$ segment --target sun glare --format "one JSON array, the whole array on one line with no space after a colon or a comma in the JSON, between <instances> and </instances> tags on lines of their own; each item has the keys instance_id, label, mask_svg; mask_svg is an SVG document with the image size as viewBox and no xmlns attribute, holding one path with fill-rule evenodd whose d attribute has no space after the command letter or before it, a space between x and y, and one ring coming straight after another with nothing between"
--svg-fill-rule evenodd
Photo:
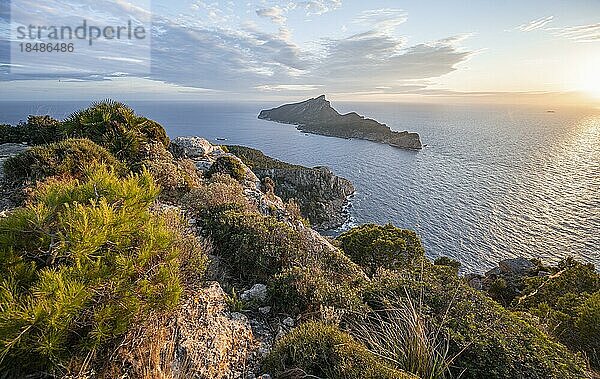
<instances>
[{"instance_id":1,"label":"sun glare","mask_svg":"<svg viewBox=\"0 0 600 379\"><path fill-rule=\"evenodd\" d=\"M595 100L600 101L600 56L596 59L592 59L586 60L582 67L578 70L577 77L577 90L594 99Z\"/></svg>"}]
</instances>

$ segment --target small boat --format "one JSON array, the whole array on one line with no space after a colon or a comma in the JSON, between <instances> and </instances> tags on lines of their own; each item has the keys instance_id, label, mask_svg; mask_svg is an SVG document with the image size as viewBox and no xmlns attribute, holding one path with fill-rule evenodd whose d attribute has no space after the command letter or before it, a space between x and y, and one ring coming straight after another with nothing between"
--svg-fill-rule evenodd
<instances>
[{"instance_id":1,"label":"small boat","mask_svg":"<svg viewBox=\"0 0 600 379\"><path fill-rule=\"evenodd\" d=\"M548 113L555 113L555 110L549 110L545 111Z\"/></svg>"},{"instance_id":2,"label":"small boat","mask_svg":"<svg viewBox=\"0 0 600 379\"><path fill-rule=\"evenodd\" d=\"M215 140L220 141L227 141L227 138L226 138L219 137L215 138Z\"/></svg>"}]
</instances>

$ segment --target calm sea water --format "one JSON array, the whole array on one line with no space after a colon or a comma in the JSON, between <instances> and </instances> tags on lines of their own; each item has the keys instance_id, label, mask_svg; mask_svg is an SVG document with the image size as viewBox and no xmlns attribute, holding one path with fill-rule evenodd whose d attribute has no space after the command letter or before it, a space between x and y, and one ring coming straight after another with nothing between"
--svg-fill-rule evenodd
<instances>
[{"instance_id":1,"label":"calm sea water","mask_svg":"<svg viewBox=\"0 0 600 379\"><path fill-rule=\"evenodd\" d=\"M516 256L535 257L550 262L571 255L600 266L600 112L564 110L549 113L542 109L500 106L455 106L359 103L333 103L342 112L355 111L386 123L393 129L417 131L426 147L420 152L407 151L367 141L341 139L301 133L291 126L256 119L259 110L279 105L275 103L249 104L131 102L137 112L161 122L171 136L198 135L214 141L216 137L228 139L227 143L255 147L278 159L307 166L328 165L336 173L351 180L357 189L351 210L352 224L371 222L392 224L417 231L422 238L428 255L433 258L444 254L462 261L465 271L484 271L502 259ZM61 119L87 103L59 103L0 103L0 122L16 123L30 114L48 114Z\"/></svg>"}]
</instances>

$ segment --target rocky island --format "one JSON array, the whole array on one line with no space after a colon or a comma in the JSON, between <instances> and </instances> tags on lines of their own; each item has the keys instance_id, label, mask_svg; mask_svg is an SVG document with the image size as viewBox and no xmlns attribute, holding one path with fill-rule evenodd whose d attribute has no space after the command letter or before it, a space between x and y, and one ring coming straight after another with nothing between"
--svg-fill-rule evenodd
<instances>
[{"instance_id":1,"label":"rocky island","mask_svg":"<svg viewBox=\"0 0 600 379\"><path fill-rule=\"evenodd\" d=\"M297 103L283 105L273 109L261 111L257 118L296 125L300 131L334 137L363 139L386 144L396 147L417 150L422 148L419 135L415 133L393 131L386 125L360 115L354 112L342 115L334 109L324 95Z\"/></svg>"}]
</instances>

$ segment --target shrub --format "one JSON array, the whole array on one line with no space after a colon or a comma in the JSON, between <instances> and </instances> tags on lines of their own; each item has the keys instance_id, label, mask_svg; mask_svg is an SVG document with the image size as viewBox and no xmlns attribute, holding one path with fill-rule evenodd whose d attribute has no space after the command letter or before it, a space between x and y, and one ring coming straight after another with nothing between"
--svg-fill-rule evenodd
<instances>
[{"instance_id":1,"label":"shrub","mask_svg":"<svg viewBox=\"0 0 600 379\"><path fill-rule=\"evenodd\" d=\"M209 178L218 173L225 174L229 175L236 180L242 182L246 177L246 170L242 163L236 158L232 156L226 155L220 157L214 162L206 173L206 176Z\"/></svg>"},{"instance_id":2,"label":"shrub","mask_svg":"<svg viewBox=\"0 0 600 379\"><path fill-rule=\"evenodd\" d=\"M575 326L579 336L578 344L580 349L585 352L592 365L597 368L600 367L600 292L597 292L588 298L582 305L578 307L578 314L575 322Z\"/></svg>"},{"instance_id":3,"label":"shrub","mask_svg":"<svg viewBox=\"0 0 600 379\"><path fill-rule=\"evenodd\" d=\"M305 312L317 312L321 306L327 306L346 311L348 310L358 312L364 310L364 305L361 298L366 282L363 276L352 270L352 263L348 262L347 268L337 272L319 263L313 263L287 268L272 278L269 283L269 292L274 301L274 305L276 309L289 314L299 314Z\"/></svg>"},{"instance_id":4,"label":"shrub","mask_svg":"<svg viewBox=\"0 0 600 379\"><path fill-rule=\"evenodd\" d=\"M551 272L551 276L525 278L525 284L524 295L514 301L513 307L518 310L525 310L538 317L547 330L561 342L573 350L582 352L586 354L595 368L600 368L600 362L597 343L595 344L590 340L600 340L600 333L588 323L597 314L598 308L593 306L593 300L597 300L598 296L594 294L600 291L600 275L592 264L583 264L569 258L562 261L555 267L548 268Z\"/></svg>"},{"instance_id":5,"label":"shrub","mask_svg":"<svg viewBox=\"0 0 600 379\"><path fill-rule=\"evenodd\" d=\"M384 226L372 224L367 224L354 228L340 235L337 239L340 243L342 251L347 255L356 263L363 267L369 275L373 275L379 267L394 269L407 265L411 265L424 258L424 251L420 240L415 232L397 228L389 224Z\"/></svg>"},{"instance_id":6,"label":"shrub","mask_svg":"<svg viewBox=\"0 0 600 379\"><path fill-rule=\"evenodd\" d=\"M173 221L149 210L158 195L158 190L148 172L120 179L111 171L101 167L85 174L82 180L51 180L39 186L29 204L0 220L0 338L0 371L11 377L20 377L42 371L51 375L58 374L68 361L102 349L116 337L123 334L135 319L148 312L169 309L177 303L181 292L178 256L184 251L183 242L171 226Z\"/></svg>"},{"instance_id":7,"label":"shrub","mask_svg":"<svg viewBox=\"0 0 600 379\"><path fill-rule=\"evenodd\" d=\"M153 142L145 145L143 154L144 158L142 162L143 166L151 173L156 183L160 185L161 189L161 197L169 199L177 199L187 192L191 189L200 186L200 178L197 173L195 166L189 159L181 159L175 160L172 155L161 143Z\"/></svg>"},{"instance_id":8,"label":"shrub","mask_svg":"<svg viewBox=\"0 0 600 379\"><path fill-rule=\"evenodd\" d=\"M354 309L361 304L360 295L366 278L359 267L337 249L316 238L309 229L295 227L272 216L261 215L254 204L249 202L244 195L242 186L228 175L216 174L211 177L210 182L192 190L181 200L198 221L204 233L213 240L215 251L233 284L242 287L260 282L268 284L275 306L282 311L294 313L318 309L320 305L334 305L338 307Z\"/></svg>"},{"instance_id":9,"label":"shrub","mask_svg":"<svg viewBox=\"0 0 600 379\"><path fill-rule=\"evenodd\" d=\"M277 160L266 155L259 150L247 147L235 145L229 145L225 146L231 154L233 154L241 159L245 164L253 169L306 169L305 167L291 164Z\"/></svg>"},{"instance_id":10,"label":"shrub","mask_svg":"<svg viewBox=\"0 0 600 379\"><path fill-rule=\"evenodd\" d=\"M182 197L181 202L188 209L204 224L209 227L218 223L218 220L222 213L229 210L235 210L243 212L256 210L256 207L248 201L244 195L242 186L236 181L227 175L219 174L215 174L209 183L198 186Z\"/></svg>"},{"instance_id":11,"label":"shrub","mask_svg":"<svg viewBox=\"0 0 600 379\"><path fill-rule=\"evenodd\" d=\"M389 306L379 300L385 298L394 300L408 296L416 303L422 305L422 312L432 323L446 330L449 340L449 356L455 357L452 367L453 374L458 375L463 371L461 378L505 378L509 377L546 378L585 378L584 365L581 357L570 352L562 345L554 341L523 318L505 309L485 295L467 286L456 274L452 268L432 265L424 261L421 269L409 269L394 271L380 270L365 294L365 300L376 312Z\"/></svg>"},{"instance_id":12,"label":"shrub","mask_svg":"<svg viewBox=\"0 0 600 379\"><path fill-rule=\"evenodd\" d=\"M37 180L52 176L68 175L74 177L81 177L86 167L98 164L103 164L111 166L117 170L121 170L121 165L107 150L86 139L70 139L46 145L36 146L6 160L4 167L6 177L10 180L16 181Z\"/></svg>"},{"instance_id":13,"label":"shrub","mask_svg":"<svg viewBox=\"0 0 600 379\"><path fill-rule=\"evenodd\" d=\"M383 379L387 378L394 379L412 378L412 376L391 368L346 333L333 326L317 322L308 322L293 330L279 341L265 360L264 364L265 370L271 373L275 378L297 378L316 377L334 379Z\"/></svg>"},{"instance_id":14,"label":"shrub","mask_svg":"<svg viewBox=\"0 0 600 379\"><path fill-rule=\"evenodd\" d=\"M116 158L129 164L132 168L137 169L142 158L142 149L144 144L152 142L159 142L165 147L169 147L169 140L164 129L156 122L135 114L133 110L124 104L108 100L100 103L96 103L86 109L76 112L63 122L62 127L63 134L67 137L87 138L104 147L113 154Z\"/></svg>"},{"instance_id":15,"label":"shrub","mask_svg":"<svg viewBox=\"0 0 600 379\"><path fill-rule=\"evenodd\" d=\"M59 121L48 116L35 116L31 115L28 118L26 123L21 123L15 126L5 125L0 125L0 143L20 143L24 142L32 145L45 144L55 142L61 138L60 131L60 123Z\"/></svg>"},{"instance_id":16,"label":"shrub","mask_svg":"<svg viewBox=\"0 0 600 379\"><path fill-rule=\"evenodd\" d=\"M232 277L240 283L249 285L258 282L265 283L273 276L280 272L283 267L290 265L294 258L299 257L299 237L291 227L271 216L263 216L257 213L241 213L237 211L224 211L210 226L210 233L219 254L226 264Z\"/></svg>"}]
</instances>

